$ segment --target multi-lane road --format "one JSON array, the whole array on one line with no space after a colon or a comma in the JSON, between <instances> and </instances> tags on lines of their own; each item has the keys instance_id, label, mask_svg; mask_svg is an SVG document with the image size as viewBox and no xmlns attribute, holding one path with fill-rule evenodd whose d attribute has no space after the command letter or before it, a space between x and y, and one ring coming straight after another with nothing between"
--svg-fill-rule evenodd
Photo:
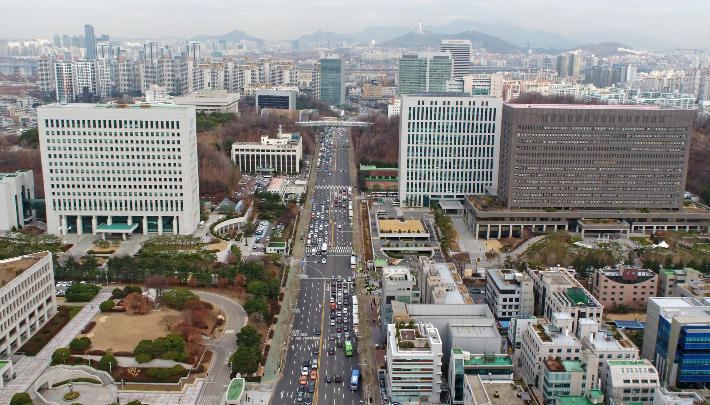
<instances>
[{"instance_id":1,"label":"multi-lane road","mask_svg":"<svg viewBox=\"0 0 710 405\"><path fill-rule=\"evenodd\" d=\"M318 241L319 234L328 246L325 264L322 255L311 255L303 258L305 278L301 280L298 305L285 363L272 400L273 405L298 404L298 389L302 386L306 393L301 401L305 404L311 402L315 405L357 405L362 398L362 380L358 391L350 391L350 378L354 369L360 370L356 341L353 336L352 297L355 292L354 283L347 283L347 277L355 278L350 261L353 252L352 233L353 229L348 204L352 200L348 194L348 201L335 206L335 197L342 201L343 191L350 188L348 156L349 149L343 147L346 143L346 131L342 129L328 129L318 147L324 146L320 167L317 172L312 213L306 213L311 219L312 246L322 246ZM314 359L319 360L314 380L309 367L305 385L301 385L302 369L306 360L310 363ZM338 290L343 290L343 299L348 296L347 314L337 318ZM335 315L335 325L331 325L331 309L332 277L336 280ZM345 356L345 324L353 346L353 356ZM340 340L336 337L338 328L343 329ZM340 288L336 287L338 276L342 279ZM341 382L335 382L335 375L341 376ZM308 393L312 382L314 393ZM338 340L343 343L343 347L337 347ZM331 377L332 382L326 382L327 375ZM331 348L334 354L329 354Z\"/></svg>"}]
</instances>

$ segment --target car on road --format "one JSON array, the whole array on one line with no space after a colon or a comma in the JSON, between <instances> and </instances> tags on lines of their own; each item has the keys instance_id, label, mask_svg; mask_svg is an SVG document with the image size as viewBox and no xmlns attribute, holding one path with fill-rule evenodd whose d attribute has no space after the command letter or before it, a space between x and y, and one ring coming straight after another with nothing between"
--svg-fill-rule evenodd
<instances>
[{"instance_id":1,"label":"car on road","mask_svg":"<svg viewBox=\"0 0 710 405\"><path fill-rule=\"evenodd\" d=\"M328 354L330 355L334 355L335 353L335 349L333 348L329 348L328 350Z\"/></svg>"},{"instance_id":2,"label":"car on road","mask_svg":"<svg viewBox=\"0 0 710 405\"><path fill-rule=\"evenodd\" d=\"M311 368L315 370L316 368L317 370L318 364L318 359L313 358L311 364Z\"/></svg>"},{"instance_id":3,"label":"car on road","mask_svg":"<svg viewBox=\"0 0 710 405\"><path fill-rule=\"evenodd\" d=\"M349 332L345 331L347 332L344 332L344 336L346 340L349 340L350 336Z\"/></svg>"},{"instance_id":4,"label":"car on road","mask_svg":"<svg viewBox=\"0 0 710 405\"><path fill-rule=\"evenodd\" d=\"M331 319L330 322L330 326L335 326L336 324L335 320L333 319Z\"/></svg>"},{"instance_id":5,"label":"car on road","mask_svg":"<svg viewBox=\"0 0 710 405\"><path fill-rule=\"evenodd\" d=\"M312 382L308 383L308 391L309 393L313 393L315 390L315 383L314 381L310 381Z\"/></svg>"},{"instance_id":6,"label":"car on road","mask_svg":"<svg viewBox=\"0 0 710 405\"><path fill-rule=\"evenodd\" d=\"M472 288L474 289L469 290L469 293L474 293L479 294L483 292L481 290L477 288Z\"/></svg>"},{"instance_id":7,"label":"car on road","mask_svg":"<svg viewBox=\"0 0 710 405\"><path fill-rule=\"evenodd\" d=\"M343 329L344 331L348 331L349 327L346 323L344 326L343 324Z\"/></svg>"},{"instance_id":8,"label":"car on road","mask_svg":"<svg viewBox=\"0 0 710 405\"><path fill-rule=\"evenodd\" d=\"M315 334L316 336L320 336L321 332L321 329L319 328L315 328Z\"/></svg>"},{"instance_id":9,"label":"car on road","mask_svg":"<svg viewBox=\"0 0 710 405\"><path fill-rule=\"evenodd\" d=\"M313 397L311 396L307 396L304 401L305 405L311 405L313 400Z\"/></svg>"},{"instance_id":10,"label":"car on road","mask_svg":"<svg viewBox=\"0 0 710 405\"><path fill-rule=\"evenodd\" d=\"M314 346L313 353L314 355L318 355L319 353L319 348L317 345L315 348Z\"/></svg>"},{"instance_id":11,"label":"car on road","mask_svg":"<svg viewBox=\"0 0 710 405\"><path fill-rule=\"evenodd\" d=\"M332 334L329 335L329 340L331 341L335 340L335 336Z\"/></svg>"},{"instance_id":12,"label":"car on road","mask_svg":"<svg viewBox=\"0 0 710 405\"><path fill-rule=\"evenodd\" d=\"M332 377L330 375L326 375L326 378L325 379L326 383L331 383L332 381Z\"/></svg>"},{"instance_id":13,"label":"car on road","mask_svg":"<svg viewBox=\"0 0 710 405\"><path fill-rule=\"evenodd\" d=\"M315 380L317 377L317 373L314 369L310 374L310 378L313 380Z\"/></svg>"},{"instance_id":14,"label":"car on road","mask_svg":"<svg viewBox=\"0 0 710 405\"><path fill-rule=\"evenodd\" d=\"M326 258L324 255L321 261L322 264L326 264Z\"/></svg>"},{"instance_id":15,"label":"car on road","mask_svg":"<svg viewBox=\"0 0 710 405\"><path fill-rule=\"evenodd\" d=\"M342 341L338 341L336 344L337 347L342 347L343 345Z\"/></svg>"},{"instance_id":16,"label":"car on road","mask_svg":"<svg viewBox=\"0 0 710 405\"><path fill-rule=\"evenodd\" d=\"M341 380L341 376L339 375L335 375L334 381L335 383L339 383L343 380Z\"/></svg>"},{"instance_id":17,"label":"car on road","mask_svg":"<svg viewBox=\"0 0 710 405\"><path fill-rule=\"evenodd\" d=\"M306 375L302 375L300 379L300 383L301 385L305 385L307 382L307 377Z\"/></svg>"},{"instance_id":18,"label":"car on road","mask_svg":"<svg viewBox=\"0 0 710 405\"><path fill-rule=\"evenodd\" d=\"M300 391L297 394L297 402L302 402L303 400L304 393Z\"/></svg>"}]
</instances>

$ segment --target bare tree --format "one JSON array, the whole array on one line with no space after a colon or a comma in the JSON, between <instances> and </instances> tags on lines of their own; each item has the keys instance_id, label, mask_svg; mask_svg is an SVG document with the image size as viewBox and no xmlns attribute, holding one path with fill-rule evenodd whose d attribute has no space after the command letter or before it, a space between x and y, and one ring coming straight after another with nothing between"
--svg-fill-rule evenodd
<instances>
[{"instance_id":1,"label":"bare tree","mask_svg":"<svg viewBox=\"0 0 710 405\"><path fill-rule=\"evenodd\" d=\"M163 317L159 323L160 324L165 325L167 328L169 332L173 326L183 321L182 317L181 317L177 315L171 314Z\"/></svg>"},{"instance_id":2,"label":"bare tree","mask_svg":"<svg viewBox=\"0 0 710 405\"><path fill-rule=\"evenodd\" d=\"M463 272L465 268L466 264L471 262L470 257L468 252L460 252L451 256L452 261L459 275L463 277Z\"/></svg>"},{"instance_id":3,"label":"bare tree","mask_svg":"<svg viewBox=\"0 0 710 405\"><path fill-rule=\"evenodd\" d=\"M126 370L129 375L131 375L135 377L140 373L140 370L136 367L128 367L127 370Z\"/></svg>"},{"instance_id":4,"label":"bare tree","mask_svg":"<svg viewBox=\"0 0 710 405\"><path fill-rule=\"evenodd\" d=\"M265 320L264 316L260 313L255 313L252 315L254 319L257 323L263 323Z\"/></svg>"}]
</instances>

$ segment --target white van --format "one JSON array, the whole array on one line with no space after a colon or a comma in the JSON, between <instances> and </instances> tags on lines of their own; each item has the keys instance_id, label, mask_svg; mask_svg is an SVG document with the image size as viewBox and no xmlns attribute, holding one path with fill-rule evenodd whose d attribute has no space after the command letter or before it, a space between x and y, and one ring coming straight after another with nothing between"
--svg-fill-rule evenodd
<instances>
[{"instance_id":1,"label":"white van","mask_svg":"<svg viewBox=\"0 0 710 405\"><path fill-rule=\"evenodd\" d=\"M204 226L205 222L206 221L200 221L198 225L199 228L202 228Z\"/></svg>"}]
</instances>

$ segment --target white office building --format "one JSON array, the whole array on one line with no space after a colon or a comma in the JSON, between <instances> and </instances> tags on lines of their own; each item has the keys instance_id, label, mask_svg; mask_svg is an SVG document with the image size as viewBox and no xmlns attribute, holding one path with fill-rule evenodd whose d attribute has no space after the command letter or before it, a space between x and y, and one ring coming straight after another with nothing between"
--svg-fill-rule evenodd
<instances>
[{"instance_id":1,"label":"white office building","mask_svg":"<svg viewBox=\"0 0 710 405\"><path fill-rule=\"evenodd\" d=\"M7 274L11 274L10 278L0 289L0 354L0 359L7 359L25 343L57 313L57 305L55 293L52 255L48 252L40 252L0 261L0 271Z\"/></svg>"},{"instance_id":2,"label":"white office building","mask_svg":"<svg viewBox=\"0 0 710 405\"><path fill-rule=\"evenodd\" d=\"M33 170L22 170L14 173L0 173L0 231L5 231L27 225L29 221L35 219L36 212L27 204L23 200L28 201L34 199L35 188L33 174Z\"/></svg>"},{"instance_id":3,"label":"white office building","mask_svg":"<svg viewBox=\"0 0 710 405\"><path fill-rule=\"evenodd\" d=\"M403 96L400 118L399 200L408 206L429 206L432 201L455 200L462 201L466 195L494 193L497 188L499 163L500 127L502 112L502 98L490 96L472 96L460 93L410 95Z\"/></svg>"},{"instance_id":4,"label":"white office building","mask_svg":"<svg viewBox=\"0 0 710 405\"><path fill-rule=\"evenodd\" d=\"M651 405L654 401L655 391L660 388L658 372L650 361L646 359L631 360L633 361L619 360L605 360L602 365L601 382L601 389L604 395L606 405L619 404L627 404L632 403L636 404Z\"/></svg>"},{"instance_id":5,"label":"white office building","mask_svg":"<svg viewBox=\"0 0 710 405\"><path fill-rule=\"evenodd\" d=\"M503 88L505 81L504 75L500 74L476 74L470 75L468 74L462 77L463 83L463 91L474 95L478 94L493 95L491 96L503 97Z\"/></svg>"},{"instance_id":6,"label":"white office building","mask_svg":"<svg viewBox=\"0 0 710 405\"><path fill-rule=\"evenodd\" d=\"M136 232L157 233L192 234L199 223L199 190L195 120L195 109L191 106L165 105L143 105L53 104L37 108L38 123L45 192L48 232L54 234L79 233L116 233L126 235Z\"/></svg>"},{"instance_id":7,"label":"white office building","mask_svg":"<svg viewBox=\"0 0 710 405\"><path fill-rule=\"evenodd\" d=\"M465 75L469 74L472 44L470 40L442 39L441 44L441 51L447 51L451 53L454 62L453 67L453 79L460 79Z\"/></svg>"},{"instance_id":8,"label":"white office building","mask_svg":"<svg viewBox=\"0 0 710 405\"><path fill-rule=\"evenodd\" d=\"M520 314L532 314L534 309L534 302L533 283L530 277L525 274L509 269L489 269L487 275L485 295L489 306L496 318L500 320L509 320L516 317Z\"/></svg>"},{"instance_id":9,"label":"white office building","mask_svg":"<svg viewBox=\"0 0 710 405\"><path fill-rule=\"evenodd\" d=\"M432 403L440 403L442 372L441 371L443 355L442 348L442 341L437 328L430 324L418 323L411 327L407 325L398 328L393 324L388 325L387 332L388 341L386 362L387 374L387 391L391 402L398 402L402 403L413 402L418 403L424 401Z\"/></svg>"},{"instance_id":10,"label":"white office building","mask_svg":"<svg viewBox=\"0 0 710 405\"><path fill-rule=\"evenodd\" d=\"M300 172L300 161L302 157L302 151L303 147L300 133L283 133L280 125L277 138L269 138L268 135L262 135L260 142L236 142L232 144L232 159L242 172L259 173L295 173Z\"/></svg>"}]
</instances>

